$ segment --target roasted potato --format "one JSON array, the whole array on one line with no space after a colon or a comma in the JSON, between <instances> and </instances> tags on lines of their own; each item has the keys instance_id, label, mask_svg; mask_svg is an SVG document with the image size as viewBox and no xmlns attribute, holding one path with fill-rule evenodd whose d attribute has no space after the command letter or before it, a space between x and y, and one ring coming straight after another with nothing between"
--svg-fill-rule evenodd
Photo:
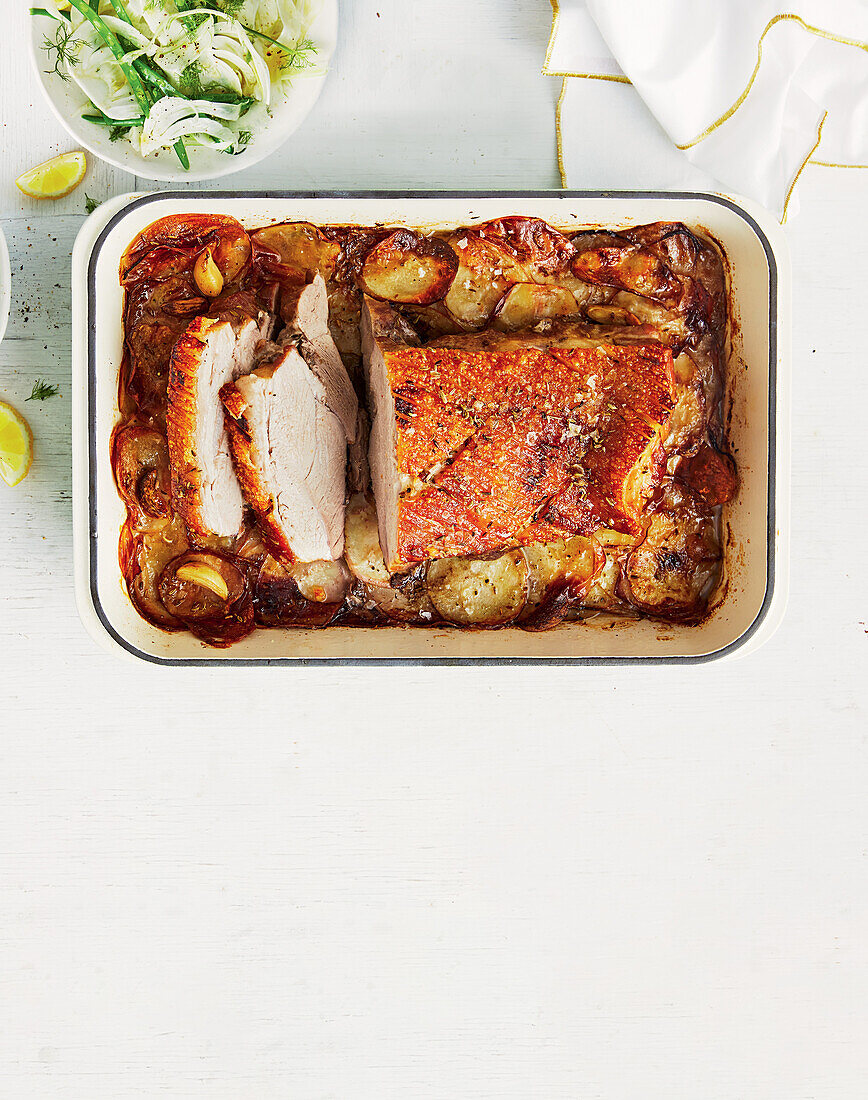
<instances>
[{"instance_id":1,"label":"roasted potato","mask_svg":"<svg viewBox=\"0 0 868 1100\"><path fill-rule=\"evenodd\" d=\"M480 328L487 324L498 303L509 288L516 283L524 281L524 272L516 260L497 246L497 242L489 242L476 230L466 230L450 235L448 243L459 258L459 267L444 301L447 310L463 327Z\"/></svg>"},{"instance_id":2,"label":"roasted potato","mask_svg":"<svg viewBox=\"0 0 868 1100\"><path fill-rule=\"evenodd\" d=\"M345 548L345 558L352 573L364 587L364 592L358 595L358 605L368 610L376 610L390 618L403 621L415 621L433 616L433 609L424 587L408 584L402 589L394 588L380 546L376 509L371 499L362 493L357 493L350 500L347 512Z\"/></svg>"},{"instance_id":3,"label":"roasted potato","mask_svg":"<svg viewBox=\"0 0 868 1100\"><path fill-rule=\"evenodd\" d=\"M664 494L660 510L651 515L647 532L643 540L627 557L623 567L619 593L645 614L673 621L696 622L705 614L708 598L720 571L720 550L711 511L688 490L672 484Z\"/></svg>"},{"instance_id":4,"label":"roasted potato","mask_svg":"<svg viewBox=\"0 0 868 1100\"><path fill-rule=\"evenodd\" d=\"M678 299L682 290L680 281L661 259L651 252L636 245L627 245L620 247L598 247L579 252L571 261L571 272L578 278L590 283L616 287L643 296L671 302Z\"/></svg>"},{"instance_id":5,"label":"roasted potato","mask_svg":"<svg viewBox=\"0 0 868 1100\"><path fill-rule=\"evenodd\" d=\"M575 537L550 543L534 543L523 547L529 570L529 587L525 614L533 611L553 588L569 587L573 595L577 596L596 574L603 564L603 552L595 540L582 536Z\"/></svg>"},{"instance_id":6,"label":"roasted potato","mask_svg":"<svg viewBox=\"0 0 868 1100\"><path fill-rule=\"evenodd\" d=\"M357 281L364 292L379 299L404 304L428 305L444 298L458 270L458 258L447 242L435 237L425 237L401 228L374 245L365 257Z\"/></svg>"},{"instance_id":7,"label":"roasted potato","mask_svg":"<svg viewBox=\"0 0 868 1100\"><path fill-rule=\"evenodd\" d=\"M569 290L553 285L540 285L533 283L520 283L515 285L506 293L496 309L492 322L493 327L508 331L530 328L546 319L574 317L578 315L578 305L574 296Z\"/></svg>"},{"instance_id":8,"label":"roasted potato","mask_svg":"<svg viewBox=\"0 0 868 1100\"><path fill-rule=\"evenodd\" d=\"M515 550L494 559L444 558L433 561L428 566L426 580L427 591L436 610L443 618L458 625L488 627L500 626L517 618L528 599L529 573L527 559L521 550Z\"/></svg>"}]
</instances>

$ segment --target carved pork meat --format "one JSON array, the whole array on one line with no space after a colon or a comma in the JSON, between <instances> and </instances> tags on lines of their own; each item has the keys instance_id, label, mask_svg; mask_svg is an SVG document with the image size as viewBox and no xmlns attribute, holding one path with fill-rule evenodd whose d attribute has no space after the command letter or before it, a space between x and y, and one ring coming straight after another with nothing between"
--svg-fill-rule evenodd
<instances>
[{"instance_id":1,"label":"carved pork meat","mask_svg":"<svg viewBox=\"0 0 868 1100\"><path fill-rule=\"evenodd\" d=\"M219 393L225 384L249 372L255 364L258 348L270 331L270 320L263 314L260 321L198 317L191 323L175 345L171 358L168 391L167 434L171 471L172 495L176 509L194 535L205 538L211 535L232 536L238 533L242 521L243 507L241 490L232 463Z\"/></svg>"},{"instance_id":2,"label":"carved pork meat","mask_svg":"<svg viewBox=\"0 0 868 1100\"><path fill-rule=\"evenodd\" d=\"M390 307L366 298L363 314L363 347L373 415L370 462L386 566L395 571L426 559L462 555L489 555L513 546L608 530L634 535L641 532L641 509L662 471L661 432L675 400L671 348L652 342L621 345L582 335L531 338L494 332L437 340L435 346L415 347L403 341L403 330Z\"/></svg>"},{"instance_id":3,"label":"carved pork meat","mask_svg":"<svg viewBox=\"0 0 868 1100\"><path fill-rule=\"evenodd\" d=\"M263 538L277 558L305 561L337 560L343 554L346 484L347 434L341 419L329 403L329 390L293 346L281 350L276 358L222 388L221 398L226 411L230 447L244 495L258 519Z\"/></svg>"}]
</instances>

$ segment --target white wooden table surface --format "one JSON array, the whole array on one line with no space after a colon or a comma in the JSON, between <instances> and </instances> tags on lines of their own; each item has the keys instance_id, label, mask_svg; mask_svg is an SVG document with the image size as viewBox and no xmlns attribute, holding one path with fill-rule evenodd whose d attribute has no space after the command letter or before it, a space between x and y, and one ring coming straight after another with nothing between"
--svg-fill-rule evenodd
<instances>
[{"instance_id":1,"label":"white wooden table surface","mask_svg":"<svg viewBox=\"0 0 868 1100\"><path fill-rule=\"evenodd\" d=\"M788 227L795 269L792 580L789 613L775 638L749 659L689 669L300 669L222 673L137 667L102 653L79 626L71 585L68 260L87 192L99 200L136 182L96 165L81 190L54 206L26 204L11 184L21 169L71 145L42 104L26 61L24 9L6 0L0 40L0 212L13 254L13 314L0 354L0 397L21 404L37 375L61 384L62 397L27 406L38 454L29 479L0 497L0 1097L443 1098L574 1100L857 1100L868 1081L868 783L864 291L868 275L864 172L807 169L800 184L801 211ZM236 180L238 187L556 187L553 122L558 81L539 75L551 15L545 0L343 0L341 41L323 97L295 141ZM588 87L588 162L576 184L613 183L606 148L610 135ZM635 104L651 149L660 138Z\"/></svg>"}]
</instances>

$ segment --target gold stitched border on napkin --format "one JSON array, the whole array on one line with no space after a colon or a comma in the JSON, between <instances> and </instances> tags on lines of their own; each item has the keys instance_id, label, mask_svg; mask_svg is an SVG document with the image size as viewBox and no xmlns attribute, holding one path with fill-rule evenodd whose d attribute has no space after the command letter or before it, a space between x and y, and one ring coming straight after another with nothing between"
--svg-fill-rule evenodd
<instances>
[{"instance_id":1,"label":"gold stitched border on napkin","mask_svg":"<svg viewBox=\"0 0 868 1100\"><path fill-rule=\"evenodd\" d=\"M701 134L688 143L675 145L683 151L698 144L734 115L747 97L756 79L761 65L763 40L772 27L781 21L794 21L809 32L825 39L852 46L868 51L868 43L839 36L808 23L795 13L780 13L770 19L757 41L757 61L745 89L731 106ZM551 71L549 65L559 24L560 12L559 0L550 0L552 11L552 24L542 71L543 75L557 75L563 77L561 89L556 104L556 130L557 158L562 187L568 187L563 154L563 143L561 127L561 111L566 92L568 78L595 79L630 84L629 77L606 74ZM794 176L784 202L782 222L786 221L788 205L797 182L807 164L835 168L868 168L866 164L839 163L811 159L821 141L828 110L823 116L818 127L817 140Z\"/></svg>"},{"instance_id":2,"label":"gold stitched border on napkin","mask_svg":"<svg viewBox=\"0 0 868 1100\"><path fill-rule=\"evenodd\" d=\"M703 140L734 115L747 97L759 72L762 59L762 44L765 37L772 27L783 21L794 21L810 32L820 37L846 45L854 46L868 51L868 44L855 40L843 38L807 23L800 17L791 13L783 13L775 16L769 21L761 34L757 44L757 61L747 84L743 91L730 107L695 138L684 144L676 144L679 149L685 150L694 146Z\"/></svg>"},{"instance_id":3,"label":"gold stitched border on napkin","mask_svg":"<svg viewBox=\"0 0 868 1100\"><path fill-rule=\"evenodd\" d=\"M585 72L573 72L557 71L550 69L549 65L560 18L560 11L559 0L550 0L552 11L552 24L543 66L541 71L543 75L551 75L589 79L595 79L613 82L631 84L629 78L623 75L604 74Z\"/></svg>"}]
</instances>

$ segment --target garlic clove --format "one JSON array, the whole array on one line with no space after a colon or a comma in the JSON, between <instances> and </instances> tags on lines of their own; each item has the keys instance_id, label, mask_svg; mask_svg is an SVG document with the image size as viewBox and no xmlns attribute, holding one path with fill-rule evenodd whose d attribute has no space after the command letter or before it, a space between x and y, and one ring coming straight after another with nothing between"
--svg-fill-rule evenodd
<instances>
[{"instance_id":1,"label":"garlic clove","mask_svg":"<svg viewBox=\"0 0 868 1100\"><path fill-rule=\"evenodd\" d=\"M225 580L217 570L210 566L202 563L194 563L181 566L176 571L177 580L196 584L209 590L221 599L226 600L229 594L228 586Z\"/></svg>"},{"instance_id":2,"label":"garlic clove","mask_svg":"<svg viewBox=\"0 0 868 1100\"><path fill-rule=\"evenodd\" d=\"M210 248L206 248L196 259L193 271L195 282L201 293L210 298L216 297L222 292L224 285L224 278L214 259Z\"/></svg>"}]
</instances>

